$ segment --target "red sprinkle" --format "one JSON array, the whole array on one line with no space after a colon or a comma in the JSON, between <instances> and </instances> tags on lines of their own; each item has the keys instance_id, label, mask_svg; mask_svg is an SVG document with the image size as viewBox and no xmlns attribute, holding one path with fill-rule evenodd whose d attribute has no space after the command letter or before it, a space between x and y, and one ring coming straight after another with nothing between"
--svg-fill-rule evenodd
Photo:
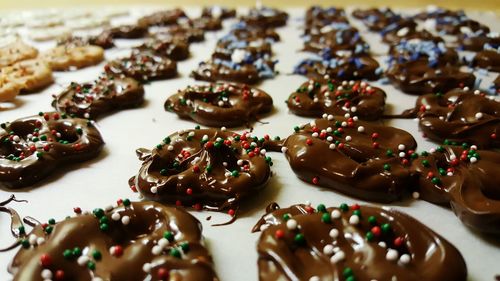
<instances>
[{"instance_id":1,"label":"red sprinkle","mask_svg":"<svg viewBox=\"0 0 500 281\"><path fill-rule=\"evenodd\" d=\"M376 236L380 236L381 234L381 228L379 226L375 226L371 228L371 232Z\"/></svg>"},{"instance_id":2,"label":"red sprinkle","mask_svg":"<svg viewBox=\"0 0 500 281\"><path fill-rule=\"evenodd\" d=\"M47 254L42 254L40 257L40 262L43 267L47 267L51 265L52 263L52 258Z\"/></svg>"},{"instance_id":3,"label":"red sprinkle","mask_svg":"<svg viewBox=\"0 0 500 281\"><path fill-rule=\"evenodd\" d=\"M55 279L58 280L63 280L65 276L65 274L63 270L57 270L55 274Z\"/></svg>"},{"instance_id":4,"label":"red sprinkle","mask_svg":"<svg viewBox=\"0 0 500 281\"><path fill-rule=\"evenodd\" d=\"M230 209L229 208L228 213L230 216L234 216L235 214L235 210L234 209Z\"/></svg>"},{"instance_id":5,"label":"red sprinkle","mask_svg":"<svg viewBox=\"0 0 500 281\"><path fill-rule=\"evenodd\" d=\"M308 138L306 141L307 146L308 145L312 145L313 144L312 140Z\"/></svg>"},{"instance_id":6,"label":"red sprinkle","mask_svg":"<svg viewBox=\"0 0 500 281\"><path fill-rule=\"evenodd\" d=\"M163 268L159 268L157 272L157 275L160 280L166 280L168 279L169 271L167 269Z\"/></svg>"},{"instance_id":7,"label":"red sprinkle","mask_svg":"<svg viewBox=\"0 0 500 281\"><path fill-rule=\"evenodd\" d=\"M318 184L319 180L319 178L318 177L314 177L312 180L312 183L316 185Z\"/></svg>"},{"instance_id":8,"label":"red sprinkle","mask_svg":"<svg viewBox=\"0 0 500 281\"><path fill-rule=\"evenodd\" d=\"M73 209L74 213L79 214L81 214L82 211L80 207L74 207Z\"/></svg>"},{"instance_id":9,"label":"red sprinkle","mask_svg":"<svg viewBox=\"0 0 500 281\"><path fill-rule=\"evenodd\" d=\"M398 237L394 239L394 245L397 247L399 247L403 245L404 239L403 237Z\"/></svg>"},{"instance_id":10,"label":"red sprinkle","mask_svg":"<svg viewBox=\"0 0 500 281\"><path fill-rule=\"evenodd\" d=\"M118 257L122 255L123 253L123 248L119 245L115 245L117 246L113 246L113 255L116 257Z\"/></svg>"},{"instance_id":11,"label":"red sprinkle","mask_svg":"<svg viewBox=\"0 0 500 281\"><path fill-rule=\"evenodd\" d=\"M351 206L351 210L359 210L360 208L359 204L354 204Z\"/></svg>"},{"instance_id":12,"label":"red sprinkle","mask_svg":"<svg viewBox=\"0 0 500 281\"><path fill-rule=\"evenodd\" d=\"M199 203L197 203L193 205L193 208L198 211L202 210L202 205Z\"/></svg>"},{"instance_id":13,"label":"red sprinkle","mask_svg":"<svg viewBox=\"0 0 500 281\"><path fill-rule=\"evenodd\" d=\"M196 165L194 166L193 167L193 172L198 173L200 170L198 166Z\"/></svg>"},{"instance_id":14,"label":"red sprinkle","mask_svg":"<svg viewBox=\"0 0 500 281\"><path fill-rule=\"evenodd\" d=\"M192 195L193 192L191 188L187 188L186 193L186 194L191 195Z\"/></svg>"},{"instance_id":15,"label":"red sprinkle","mask_svg":"<svg viewBox=\"0 0 500 281\"><path fill-rule=\"evenodd\" d=\"M279 229L275 231L275 236L277 239L281 239L284 238L285 234L283 230Z\"/></svg>"}]
</instances>

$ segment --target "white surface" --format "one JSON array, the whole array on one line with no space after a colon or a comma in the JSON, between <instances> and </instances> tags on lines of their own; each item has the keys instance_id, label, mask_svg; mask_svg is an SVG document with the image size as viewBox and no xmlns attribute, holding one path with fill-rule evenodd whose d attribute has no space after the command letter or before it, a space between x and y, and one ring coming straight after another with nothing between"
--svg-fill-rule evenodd
<instances>
[{"instance_id":1,"label":"white surface","mask_svg":"<svg viewBox=\"0 0 500 281\"><path fill-rule=\"evenodd\" d=\"M135 149L141 147L151 148L166 136L180 129L193 128L195 123L178 119L176 115L164 111L163 105L166 98L178 90L196 82L188 76L199 62L209 57L217 38L226 32L206 33L206 42L191 45L192 58L178 64L180 78L155 82L145 86L147 101L141 108L116 112L97 121L107 145L99 158L71 167L53 175L35 186L14 192L19 199L26 199L30 203L13 203L9 206L17 210L21 216L32 216L44 222L51 218L59 220L72 213L72 208L78 206L85 210L106 206L120 198L138 199L128 186L127 180L138 171L140 164L135 155ZM253 199L244 204L239 218L234 224L220 227L211 227L215 223L228 221L229 215L209 212L190 212L202 222L208 248L212 252L217 272L222 281L239 280L244 281L257 280L257 254L255 247L259 234L253 234L249 231L270 202L276 201L282 206L309 201L315 206L321 202L329 206L337 206L341 203L365 202L300 181L293 173L284 157L277 153L270 153L274 163L273 175L267 188ZM413 216L453 243L464 256L468 267L470 280L493 280L495 275L500 273L500 241L474 233L463 225L451 210L422 201L409 200L389 205ZM304 14L303 10L293 10L288 26L278 30L283 40L272 47L279 61L277 68L281 74L274 79L265 81L257 87L268 92L274 99L275 110L254 126L254 134L286 137L293 132L293 126L305 123L311 119L298 117L289 113L284 101L306 78L289 74L297 62L308 54L298 53L302 45L300 38L301 31L299 19ZM51 95L59 92L62 86L54 85L40 93L19 97L11 110L0 110L0 123L44 111L51 111ZM387 93L388 112L396 113L413 106L416 97L401 93L389 85L381 85ZM94 79L102 69L102 65L74 72L56 74L58 84L66 85L73 80L81 82ZM411 131L419 143L419 151L436 146L422 139L414 120L393 120L386 123ZM9 221L6 214L0 216L0 248L13 241L9 235ZM16 251L0 254L0 280L10 280L11 276L6 271L7 266ZM378 35L362 33L376 53L384 52ZM499 21L491 14L471 14L498 31ZM125 51L110 50L106 52L107 59L116 57ZM483 88L487 88L496 74L483 78ZM0 200L7 198L13 192L0 189ZM130 45L130 41L119 41L119 46ZM352 20L353 24L361 28L360 23ZM226 21L226 30L233 21ZM41 44L44 49L51 44ZM213 216L210 221L205 220L209 216Z\"/></svg>"}]
</instances>

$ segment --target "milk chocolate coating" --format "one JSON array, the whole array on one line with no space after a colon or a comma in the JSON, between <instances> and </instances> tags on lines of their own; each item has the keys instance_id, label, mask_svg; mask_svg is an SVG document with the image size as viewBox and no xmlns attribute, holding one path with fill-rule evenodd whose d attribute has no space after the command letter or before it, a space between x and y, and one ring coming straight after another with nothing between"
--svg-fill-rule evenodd
<instances>
[{"instance_id":1,"label":"milk chocolate coating","mask_svg":"<svg viewBox=\"0 0 500 281\"><path fill-rule=\"evenodd\" d=\"M288 14L285 12L277 9L266 7L259 8L253 8L249 10L248 14L240 17L240 20L244 22L248 25L263 28L270 28L285 26L288 19Z\"/></svg>"},{"instance_id":2,"label":"milk chocolate coating","mask_svg":"<svg viewBox=\"0 0 500 281\"><path fill-rule=\"evenodd\" d=\"M42 271L51 271L55 281L58 274L63 276L63 280L124 280L172 280L195 281L218 281L210 254L203 244L202 229L200 222L190 214L177 208L167 207L155 202L132 202L126 200L110 210L96 209L91 213L80 214L53 224L41 225L36 226L29 235L44 243L27 244L19 250L8 269L13 275L13 280L43 280Z\"/></svg>"},{"instance_id":3,"label":"milk chocolate coating","mask_svg":"<svg viewBox=\"0 0 500 281\"><path fill-rule=\"evenodd\" d=\"M466 17L466 16L463 10L458 10L454 11L447 9L442 8L438 8L431 11L424 11L419 13L414 16L415 19L421 20L425 20L429 18L433 19L440 18L450 17L457 18L461 18Z\"/></svg>"},{"instance_id":4,"label":"milk chocolate coating","mask_svg":"<svg viewBox=\"0 0 500 281\"><path fill-rule=\"evenodd\" d=\"M467 280L467 267L461 254L451 243L415 219L406 214L393 209L343 204L339 207L326 208L320 204L317 210L308 205L295 205L281 210L276 204L268 207L267 212L257 224L254 230L266 225L257 243L259 276L259 280L380 280L416 281L421 280L437 281L442 280Z\"/></svg>"},{"instance_id":5,"label":"milk chocolate coating","mask_svg":"<svg viewBox=\"0 0 500 281\"><path fill-rule=\"evenodd\" d=\"M456 65L459 60L457 52L450 48L445 47L445 43L441 41L425 40L418 38L407 40L403 40L396 44L391 46L389 53L393 63L399 63L401 64L409 61L426 60L431 67L449 65Z\"/></svg>"},{"instance_id":6,"label":"milk chocolate coating","mask_svg":"<svg viewBox=\"0 0 500 281\"><path fill-rule=\"evenodd\" d=\"M271 57L272 53L272 47L270 43L263 40L259 39L253 41L241 40L232 40L229 39L225 40L219 40L213 53L211 58L216 58L224 60L231 60L233 55L235 51L239 52L244 51L245 53L245 58L242 60L251 62L261 58L267 59Z\"/></svg>"},{"instance_id":7,"label":"milk chocolate coating","mask_svg":"<svg viewBox=\"0 0 500 281\"><path fill-rule=\"evenodd\" d=\"M215 127L233 127L246 124L257 119L259 114L267 113L272 110L273 104L272 98L268 94L261 90L256 88L251 88L247 85L220 83L217 84L190 86L183 90L178 92L167 99L165 103L165 110L174 112L183 118L188 118L200 124Z\"/></svg>"},{"instance_id":8,"label":"milk chocolate coating","mask_svg":"<svg viewBox=\"0 0 500 281\"><path fill-rule=\"evenodd\" d=\"M371 86L363 82L341 82L330 79L312 79L302 84L293 94L292 92L287 101L288 108L295 114L302 116L321 117L324 113L329 114L343 116L347 113L354 114L363 120L377 120L382 117L384 111L386 94L382 89Z\"/></svg>"},{"instance_id":9,"label":"milk chocolate coating","mask_svg":"<svg viewBox=\"0 0 500 281\"><path fill-rule=\"evenodd\" d=\"M486 69L490 71L496 72L500 72L500 52L495 50L485 50L478 52L475 56L472 61L472 66L481 68Z\"/></svg>"},{"instance_id":10,"label":"milk chocolate coating","mask_svg":"<svg viewBox=\"0 0 500 281\"><path fill-rule=\"evenodd\" d=\"M190 53L189 48L189 43L184 40L179 40L174 37L166 39L153 39L147 40L140 46L132 50L135 52L150 52L156 55L168 58L175 61L180 61L184 60L188 58Z\"/></svg>"},{"instance_id":11,"label":"milk chocolate coating","mask_svg":"<svg viewBox=\"0 0 500 281\"><path fill-rule=\"evenodd\" d=\"M474 20L468 18L464 16L460 18L450 17L438 18L436 21L436 31L444 33L450 35L456 35L466 33L472 33L481 32L486 33L490 32L490 28Z\"/></svg>"},{"instance_id":12,"label":"milk chocolate coating","mask_svg":"<svg viewBox=\"0 0 500 281\"><path fill-rule=\"evenodd\" d=\"M236 10L232 8L229 8L217 6L211 6L209 7L203 7L202 13L201 16L204 17L216 18L225 19L232 18L236 17Z\"/></svg>"},{"instance_id":13,"label":"milk chocolate coating","mask_svg":"<svg viewBox=\"0 0 500 281\"><path fill-rule=\"evenodd\" d=\"M493 89L497 92L495 93L500 94L500 73L494 81L493 84Z\"/></svg>"},{"instance_id":14,"label":"milk chocolate coating","mask_svg":"<svg viewBox=\"0 0 500 281\"><path fill-rule=\"evenodd\" d=\"M245 134L241 136L232 132L212 129L195 129L175 133L166 138L152 150L138 149L137 154L143 163L137 175L129 180L129 184L140 192L145 198L167 204L174 204L188 206L192 206L197 209L222 210L237 208L241 201L253 195L265 186L270 176L270 158L261 155L259 144L255 147L250 143L256 141Z\"/></svg>"},{"instance_id":15,"label":"milk chocolate coating","mask_svg":"<svg viewBox=\"0 0 500 281\"><path fill-rule=\"evenodd\" d=\"M85 119L73 118L67 118L59 113L49 112L1 124L0 135L0 187L12 189L31 185L39 181L61 166L84 161L96 157L104 144L103 140L98 130L94 127L94 123Z\"/></svg>"},{"instance_id":16,"label":"milk chocolate coating","mask_svg":"<svg viewBox=\"0 0 500 281\"><path fill-rule=\"evenodd\" d=\"M75 46L79 46L94 45L102 47L104 49L108 49L114 47L113 37L111 35L108 31L104 31L99 34L95 36L82 37L76 36L70 36L61 38L57 41L57 45Z\"/></svg>"},{"instance_id":17,"label":"milk chocolate coating","mask_svg":"<svg viewBox=\"0 0 500 281\"><path fill-rule=\"evenodd\" d=\"M418 39L430 41L439 42L443 41L443 39L439 37L434 36L433 34L426 30L420 30L409 28L404 27L393 32L388 32L383 35L382 40L384 42L391 45L400 43L401 41L405 40Z\"/></svg>"},{"instance_id":18,"label":"milk chocolate coating","mask_svg":"<svg viewBox=\"0 0 500 281\"><path fill-rule=\"evenodd\" d=\"M254 41L258 39L265 39L269 41L273 41L276 42L280 41L280 36L274 29L268 28L259 28L254 26L250 26L243 22L239 22L231 28L227 36L230 37L235 37L236 39L248 41ZM225 37L221 38L224 39Z\"/></svg>"},{"instance_id":19,"label":"milk chocolate coating","mask_svg":"<svg viewBox=\"0 0 500 281\"><path fill-rule=\"evenodd\" d=\"M300 128L296 127L296 132L290 136L284 141L285 155L292 169L300 179L361 199L380 202L391 202L399 199L411 181L410 173L406 165L407 159L413 152L417 145L413 137L406 131L387 126L383 126L341 117L333 117L331 121L324 119L318 119ZM399 156L399 152L405 152L404 158Z\"/></svg>"},{"instance_id":20,"label":"milk chocolate coating","mask_svg":"<svg viewBox=\"0 0 500 281\"><path fill-rule=\"evenodd\" d=\"M148 32L148 28L146 26L136 25L122 25L110 29L109 31L112 37L114 38L118 38L133 39L142 38L146 36Z\"/></svg>"},{"instance_id":21,"label":"milk chocolate coating","mask_svg":"<svg viewBox=\"0 0 500 281\"><path fill-rule=\"evenodd\" d=\"M204 41L204 32L203 30L182 25L176 25L167 27L160 28L149 35L154 38L162 40L173 40L184 41L189 43L200 42Z\"/></svg>"},{"instance_id":22,"label":"milk chocolate coating","mask_svg":"<svg viewBox=\"0 0 500 281\"><path fill-rule=\"evenodd\" d=\"M212 82L225 81L247 84L255 84L263 78L255 64L243 63L241 64L218 59L213 59L205 62L201 62L196 70L192 71L191 75L194 79ZM270 61L263 61L261 65L266 67L270 71L274 71L274 63Z\"/></svg>"},{"instance_id":23,"label":"milk chocolate coating","mask_svg":"<svg viewBox=\"0 0 500 281\"><path fill-rule=\"evenodd\" d=\"M222 29L222 21L220 18L202 17L201 17L189 20L189 24L193 27L197 29L199 29L207 31L217 31Z\"/></svg>"},{"instance_id":24,"label":"milk chocolate coating","mask_svg":"<svg viewBox=\"0 0 500 281\"><path fill-rule=\"evenodd\" d=\"M305 20L305 34L320 34L324 27L331 24L342 23L348 23L348 21L344 10L340 8L332 7L327 8L323 8L319 6L312 6L306 11Z\"/></svg>"},{"instance_id":25,"label":"milk chocolate coating","mask_svg":"<svg viewBox=\"0 0 500 281\"><path fill-rule=\"evenodd\" d=\"M73 82L61 93L55 97L52 105L57 111L62 112L82 118L89 118L94 119L98 116L115 110L134 107L141 105L144 100L144 89L142 85L134 79L126 77L122 78L115 77L103 74L96 80L92 82L82 84Z\"/></svg>"},{"instance_id":26,"label":"milk chocolate coating","mask_svg":"<svg viewBox=\"0 0 500 281\"><path fill-rule=\"evenodd\" d=\"M412 117L418 117L420 130L430 139L440 142L447 140L451 142L474 144L481 148L496 148L500 147L500 139L496 136L500 135L500 102L494 100L486 97L482 94L476 94L472 91L468 91L460 89L455 89L443 94L430 94L424 95L418 98L414 109L406 111L403 115L408 115Z\"/></svg>"},{"instance_id":27,"label":"milk chocolate coating","mask_svg":"<svg viewBox=\"0 0 500 281\"><path fill-rule=\"evenodd\" d=\"M336 57L329 59L306 59L300 62L294 69L294 73L306 76L312 78L320 78L328 75L332 78L343 80L358 80L362 79L373 80L377 80L381 74L378 73L379 63L369 55L359 55L361 56L349 57Z\"/></svg>"},{"instance_id":28,"label":"milk chocolate coating","mask_svg":"<svg viewBox=\"0 0 500 281\"><path fill-rule=\"evenodd\" d=\"M156 12L149 15L143 17L138 20L138 25L147 27L154 26L164 26L173 25L177 23L180 18L186 18L187 16L184 11L178 8L168 10Z\"/></svg>"},{"instance_id":29,"label":"milk chocolate coating","mask_svg":"<svg viewBox=\"0 0 500 281\"><path fill-rule=\"evenodd\" d=\"M474 86L475 78L474 74L461 71L457 66L446 66L435 68L429 66L429 62L426 60L417 60L399 64L397 63L390 67L386 74L392 84L406 93L420 95L430 93L445 92L454 88L467 86L472 88Z\"/></svg>"},{"instance_id":30,"label":"milk chocolate coating","mask_svg":"<svg viewBox=\"0 0 500 281\"><path fill-rule=\"evenodd\" d=\"M490 33L488 34L470 35L464 34L460 35L458 41L462 49L472 51L478 52L484 49L485 43L496 49L500 47L500 37L498 34Z\"/></svg>"},{"instance_id":31,"label":"milk chocolate coating","mask_svg":"<svg viewBox=\"0 0 500 281\"><path fill-rule=\"evenodd\" d=\"M380 31L389 25L399 20L401 16L392 11L390 8L371 8L369 9L357 9L352 12L353 17L362 20L364 24L368 27L369 30L374 31Z\"/></svg>"},{"instance_id":32,"label":"milk chocolate coating","mask_svg":"<svg viewBox=\"0 0 500 281\"><path fill-rule=\"evenodd\" d=\"M312 52L319 54L326 51L325 49L331 49L329 51L332 56L336 53L340 51L350 51L354 52L360 44L362 48L358 53L365 52L369 49L368 45L364 41L359 34L358 30L351 27L347 27L343 29L330 31L331 32L315 35L311 35L305 40L304 45L304 50Z\"/></svg>"},{"instance_id":33,"label":"milk chocolate coating","mask_svg":"<svg viewBox=\"0 0 500 281\"><path fill-rule=\"evenodd\" d=\"M500 153L493 151L478 150L454 146L438 147L434 153L422 155L412 163L412 171L419 176L418 189L421 199L437 204L450 205L457 216L464 224L478 231L488 233L500 233L500 179L496 176L500 171Z\"/></svg>"},{"instance_id":34,"label":"milk chocolate coating","mask_svg":"<svg viewBox=\"0 0 500 281\"><path fill-rule=\"evenodd\" d=\"M133 52L130 56L108 62L105 66L106 73L116 76L130 77L141 82L144 82L154 80L168 79L177 76L177 67L176 62L164 57L152 54L147 51L142 52Z\"/></svg>"}]
</instances>

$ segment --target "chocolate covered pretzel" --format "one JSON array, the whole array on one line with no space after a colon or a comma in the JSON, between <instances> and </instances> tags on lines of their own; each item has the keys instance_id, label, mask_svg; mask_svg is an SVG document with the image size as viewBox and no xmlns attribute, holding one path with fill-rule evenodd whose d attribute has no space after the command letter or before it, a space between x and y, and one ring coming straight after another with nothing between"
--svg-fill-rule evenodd
<instances>
[{"instance_id":1,"label":"chocolate covered pretzel","mask_svg":"<svg viewBox=\"0 0 500 281\"><path fill-rule=\"evenodd\" d=\"M215 127L233 127L241 125L257 119L258 115L271 111L273 104L272 98L268 94L261 90L255 88L251 88L247 85L222 83L205 85L189 86L184 90L180 90L175 94L168 98L165 104L165 109L176 113L181 117L191 119L200 124Z\"/></svg>"},{"instance_id":2,"label":"chocolate covered pretzel","mask_svg":"<svg viewBox=\"0 0 500 281\"><path fill-rule=\"evenodd\" d=\"M191 206L197 209L226 210L233 215L241 201L253 195L264 187L269 179L271 160L261 148L263 140L254 139L248 134L239 135L228 131L209 129L196 129L177 132L167 137L152 150L138 149L137 153L142 164L138 174L130 179L129 183L133 189L141 193L145 198L167 204Z\"/></svg>"},{"instance_id":3,"label":"chocolate covered pretzel","mask_svg":"<svg viewBox=\"0 0 500 281\"><path fill-rule=\"evenodd\" d=\"M137 81L128 77L121 78L108 75L102 74L98 79L92 82L82 84L73 82L61 93L55 97L52 105L57 111L66 113L72 116L95 119L97 116L119 109L135 107L143 103L144 99L144 87Z\"/></svg>"},{"instance_id":4,"label":"chocolate covered pretzel","mask_svg":"<svg viewBox=\"0 0 500 281\"><path fill-rule=\"evenodd\" d=\"M177 66L176 62L162 56L155 55L147 51L142 52L133 52L130 56L108 62L104 68L106 73L114 76L125 77L130 77L141 82L173 78L177 75Z\"/></svg>"},{"instance_id":5,"label":"chocolate covered pretzel","mask_svg":"<svg viewBox=\"0 0 500 281\"><path fill-rule=\"evenodd\" d=\"M333 79L326 79L310 79L297 88L297 90L290 95L287 101L288 108L295 114L302 116L320 117L324 114L328 114L344 116L346 114L352 114L357 116L363 120L376 120L382 117L384 111L386 94L382 89L371 86L364 82L346 81L337 81Z\"/></svg>"},{"instance_id":6,"label":"chocolate covered pretzel","mask_svg":"<svg viewBox=\"0 0 500 281\"><path fill-rule=\"evenodd\" d=\"M478 150L476 146L465 146L441 146L429 153L424 151L412 164L412 172L419 176L418 184L416 185L419 198L437 204L450 206L460 220L466 225L476 230L487 233L500 233L500 180L495 175L500 172L500 153L495 151Z\"/></svg>"},{"instance_id":7,"label":"chocolate covered pretzel","mask_svg":"<svg viewBox=\"0 0 500 281\"><path fill-rule=\"evenodd\" d=\"M180 209L169 207L153 202L134 202L124 199L107 208L97 208L90 212L82 212L80 208L74 208L76 215L57 222L52 218L46 223L36 226L21 242L21 248L10 264L9 271L13 276L13 280L111 280L163 280L218 281L210 254L203 244L202 229L200 222L191 215Z\"/></svg>"},{"instance_id":8,"label":"chocolate covered pretzel","mask_svg":"<svg viewBox=\"0 0 500 281\"><path fill-rule=\"evenodd\" d=\"M292 169L300 179L324 187L361 199L380 202L390 202L400 199L411 182L411 176L408 168L409 160L416 147L416 141L408 132L393 127L376 125L367 122L357 121L357 117L344 118L325 114L325 118L314 120L309 124L299 127L295 127L295 133L289 136L282 144L282 149Z\"/></svg>"},{"instance_id":9,"label":"chocolate covered pretzel","mask_svg":"<svg viewBox=\"0 0 500 281\"><path fill-rule=\"evenodd\" d=\"M466 281L467 277L467 269L464 259L458 250L448 241L412 217L396 210L356 204L349 206L343 203L338 207L327 207L320 203L316 209L309 205L295 205L281 209L275 203L267 208L267 212L257 224L253 230L263 230L257 245L258 257L259 280L308 280L312 281L321 280L401 280L408 281L427 280L431 281L448 280Z\"/></svg>"},{"instance_id":10,"label":"chocolate covered pretzel","mask_svg":"<svg viewBox=\"0 0 500 281\"><path fill-rule=\"evenodd\" d=\"M321 59L317 58L303 59L294 69L294 73L306 76L310 78L320 78L326 75L334 79L347 80L358 80L362 79L373 80L377 80L382 72L379 63L369 55L359 55L361 56L345 57L339 57L325 58Z\"/></svg>"},{"instance_id":11,"label":"chocolate covered pretzel","mask_svg":"<svg viewBox=\"0 0 500 281\"><path fill-rule=\"evenodd\" d=\"M64 114L54 112L42 113L38 115L22 118L14 121L0 124L0 187L7 188L17 188L31 185L41 180L62 165L80 162L97 157L104 143L99 132L95 127L93 122L84 119L74 118L69 118Z\"/></svg>"}]
</instances>

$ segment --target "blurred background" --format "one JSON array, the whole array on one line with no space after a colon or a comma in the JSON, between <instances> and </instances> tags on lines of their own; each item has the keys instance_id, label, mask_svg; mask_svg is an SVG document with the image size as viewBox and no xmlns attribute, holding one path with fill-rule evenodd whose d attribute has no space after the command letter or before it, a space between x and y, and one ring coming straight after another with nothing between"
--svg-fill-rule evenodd
<instances>
[{"instance_id":1,"label":"blurred background","mask_svg":"<svg viewBox=\"0 0 500 281\"><path fill-rule=\"evenodd\" d=\"M373 6L381 6L402 7L406 8L413 7L421 7L429 5L438 5L445 8L455 9L476 10L490 10L499 13L500 9L500 0L484 0L480 1L462 0L360 0L353 0L349 1L341 0L323 0L315 1L293 0L266 0L261 2L265 5L278 7L309 6L315 4L327 6L350 6L354 5ZM146 4L172 6L190 6L216 4L227 6L250 6L255 5L255 1L247 0L221 0L217 1L203 0L184 0L180 1L166 0L70 0L0 0L0 10L11 9L24 9L35 8L58 7L69 7L103 5L121 5Z\"/></svg>"}]
</instances>

